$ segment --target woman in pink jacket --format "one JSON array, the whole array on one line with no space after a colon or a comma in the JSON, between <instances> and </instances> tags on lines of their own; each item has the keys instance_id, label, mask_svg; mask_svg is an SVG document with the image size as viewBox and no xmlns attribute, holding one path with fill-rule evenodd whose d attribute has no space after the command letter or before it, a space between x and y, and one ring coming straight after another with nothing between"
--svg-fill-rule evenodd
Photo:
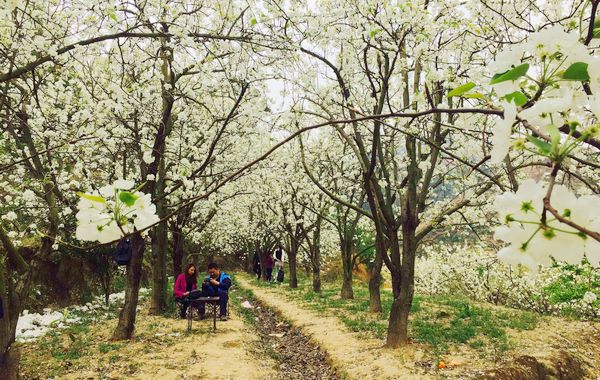
<instances>
[{"instance_id":1,"label":"woman in pink jacket","mask_svg":"<svg viewBox=\"0 0 600 380\"><path fill-rule=\"evenodd\" d=\"M173 293L176 299L177 299L181 302L182 306L180 310L180 314L181 318L185 318L187 309L190 303L189 299L187 298L192 290L197 289L197 272L196 268L194 264L188 264L184 272L179 275L176 280L174 285L174 289Z\"/></svg>"}]
</instances>

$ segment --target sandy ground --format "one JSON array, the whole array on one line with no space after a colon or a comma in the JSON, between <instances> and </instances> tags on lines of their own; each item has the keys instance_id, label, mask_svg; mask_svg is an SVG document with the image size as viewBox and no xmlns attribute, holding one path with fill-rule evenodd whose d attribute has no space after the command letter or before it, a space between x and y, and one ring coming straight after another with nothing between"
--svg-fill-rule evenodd
<instances>
[{"instance_id":1,"label":"sandy ground","mask_svg":"<svg viewBox=\"0 0 600 380\"><path fill-rule=\"evenodd\" d=\"M216 378L221 379L262 379L275 376L277 365L275 361L263 355L258 356L253 348L258 340L232 309L230 320L225 322L217 321L217 333L212 335L212 320L194 321L192 333L186 335L187 321L151 316L144 312L138 316L135 339L120 347L105 353L100 353L99 344L120 344L109 339L112 330L116 324L116 319L90 326L90 332L86 338L90 342L87 354L75 360L60 362L63 366L69 368L56 378L63 379L200 379ZM46 378L50 371L50 367L44 369L43 364L54 361L48 352L39 353L34 344L26 344L22 349L22 354L37 355L36 362L28 363L39 368L23 368L27 363L21 363L25 379Z\"/></svg>"},{"instance_id":2,"label":"sandy ground","mask_svg":"<svg viewBox=\"0 0 600 380\"><path fill-rule=\"evenodd\" d=\"M328 317L301 307L285 298L279 291L256 287L244 278L237 277L238 283L245 288L251 289L259 300L267 305L276 309L287 319L300 328L328 353L334 367L342 372L349 379L363 379L367 378L403 380L408 379L433 379L434 377L424 374L420 374L414 363L420 353L411 349L397 350L383 348L380 340L366 338L350 331L334 316Z\"/></svg>"},{"instance_id":3,"label":"sandy ground","mask_svg":"<svg viewBox=\"0 0 600 380\"><path fill-rule=\"evenodd\" d=\"M480 376L484 371L498 367L508 367L512 365L514 358L523 355L533 356L547 363L553 363L561 351L566 351L578 358L587 372L586 378L600 379L600 323L574 321L553 317L544 317L539 323L538 327L529 331L508 331L510 341L514 345L510 354L505 355L500 364L478 356L477 350L469 349L465 346L453 347L443 358L446 362L458 364L451 370L444 370L437 373L416 366L424 357L424 349L417 344L401 349L392 349L384 348L381 340L367 337L363 334L351 332L339 320L336 316L325 316L309 309L298 302L287 298L282 290L258 287L246 278L237 277L241 286L251 289L259 300L279 311L283 316L299 327L328 353L333 366L344 373L348 379L376 378L381 379L419 379L444 378L471 378Z\"/></svg>"}]
</instances>

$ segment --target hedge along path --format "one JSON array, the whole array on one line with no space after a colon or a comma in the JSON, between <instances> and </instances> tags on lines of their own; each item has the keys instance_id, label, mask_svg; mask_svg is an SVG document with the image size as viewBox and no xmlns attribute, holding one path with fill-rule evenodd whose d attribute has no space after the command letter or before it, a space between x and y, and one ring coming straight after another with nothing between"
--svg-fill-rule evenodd
<instances>
[{"instance_id":1,"label":"hedge along path","mask_svg":"<svg viewBox=\"0 0 600 380\"><path fill-rule=\"evenodd\" d=\"M326 352L329 356L332 366L350 380L362 380L366 378L389 379L399 380L430 379L435 378L419 373L414 364L414 354L411 347L400 349L392 349L384 348L380 340L360 336L350 331L335 317L322 316L312 311L300 307L294 302L286 298L284 294L273 290L257 287L241 276L237 276L236 280L240 287L252 290L256 298L269 307L273 308L280 313L294 325L299 328Z\"/></svg>"}]
</instances>

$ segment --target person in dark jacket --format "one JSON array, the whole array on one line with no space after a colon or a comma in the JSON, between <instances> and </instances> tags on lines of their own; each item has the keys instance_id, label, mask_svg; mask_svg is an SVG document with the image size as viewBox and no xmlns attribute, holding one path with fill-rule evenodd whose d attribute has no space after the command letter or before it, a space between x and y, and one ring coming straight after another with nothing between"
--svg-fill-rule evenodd
<instances>
[{"instance_id":1,"label":"person in dark jacket","mask_svg":"<svg viewBox=\"0 0 600 380\"><path fill-rule=\"evenodd\" d=\"M272 275L274 264L274 260L272 252L269 252L268 256L267 257L264 261L265 270L266 276L266 281L271 282L272 280Z\"/></svg>"},{"instance_id":2,"label":"person in dark jacket","mask_svg":"<svg viewBox=\"0 0 600 380\"><path fill-rule=\"evenodd\" d=\"M180 314L181 318L185 318L187 309L188 309L190 302L188 297L192 290L197 289L197 273L195 265L190 263L186 267L185 271L178 276L174 284L174 290L173 292L174 296L181 304Z\"/></svg>"},{"instance_id":3,"label":"person in dark jacket","mask_svg":"<svg viewBox=\"0 0 600 380\"><path fill-rule=\"evenodd\" d=\"M257 279L260 280L262 271L261 268L260 257L258 252L255 252L253 259L253 271L256 275L257 273Z\"/></svg>"},{"instance_id":4,"label":"person in dark jacket","mask_svg":"<svg viewBox=\"0 0 600 380\"><path fill-rule=\"evenodd\" d=\"M232 284L231 277L220 269L216 263L210 263L208 266L208 271L209 277L205 278L202 284L202 296L211 297L220 296L220 320L224 321L227 320L228 291ZM200 316L201 320L205 318L205 304L201 303L199 306Z\"/></svg>"}]
</instances>

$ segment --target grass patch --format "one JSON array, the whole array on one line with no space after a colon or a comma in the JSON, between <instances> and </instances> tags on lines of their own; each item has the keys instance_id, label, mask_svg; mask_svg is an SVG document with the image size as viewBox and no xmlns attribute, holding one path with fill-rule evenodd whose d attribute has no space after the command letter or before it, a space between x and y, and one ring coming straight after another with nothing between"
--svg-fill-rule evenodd
<instances>
[{"instance_id":1,"label":"grass patch","mask_svg":"<svg viewBox=\"0 0 600 380\"><path fill-rule=\"evenodd\" d=\"M114 343L100 343L98 347L99 352L104 354L114 350L118 350L124 346L122 344Z\"/></svg>"},{"instance_id":2,"label":"grass patch","mask_svg":"<svg viewBox=\"0 0 600 380\"><path fill-rule=\"evenodd\" d=\"M409 325L409 332L412 339L428 345L435 357L447 352L451 345L464 345L494 355L500 355L511 348L506 329L523 330L531 330L537 326L538 316L534 313L515 310L507 310L474 303L464 296L456 295L434 296L416 295L413 300ZM393 296L390 291L381 290L382 313L373 314L369 312L370 302L367 284L357 283L353 284L354 300L340 299L341 287L339 283L322 283L322 292L314 292L311 287L311 282L306 279L304 275L299 274L297 289L292 289L288 286L255 281L261 287L277 287L288 297L303 304L311 309L328 316L336 315L348 329L382 339L386 336L389 315L393 301Z\"/></svg>"}]
</instances>

